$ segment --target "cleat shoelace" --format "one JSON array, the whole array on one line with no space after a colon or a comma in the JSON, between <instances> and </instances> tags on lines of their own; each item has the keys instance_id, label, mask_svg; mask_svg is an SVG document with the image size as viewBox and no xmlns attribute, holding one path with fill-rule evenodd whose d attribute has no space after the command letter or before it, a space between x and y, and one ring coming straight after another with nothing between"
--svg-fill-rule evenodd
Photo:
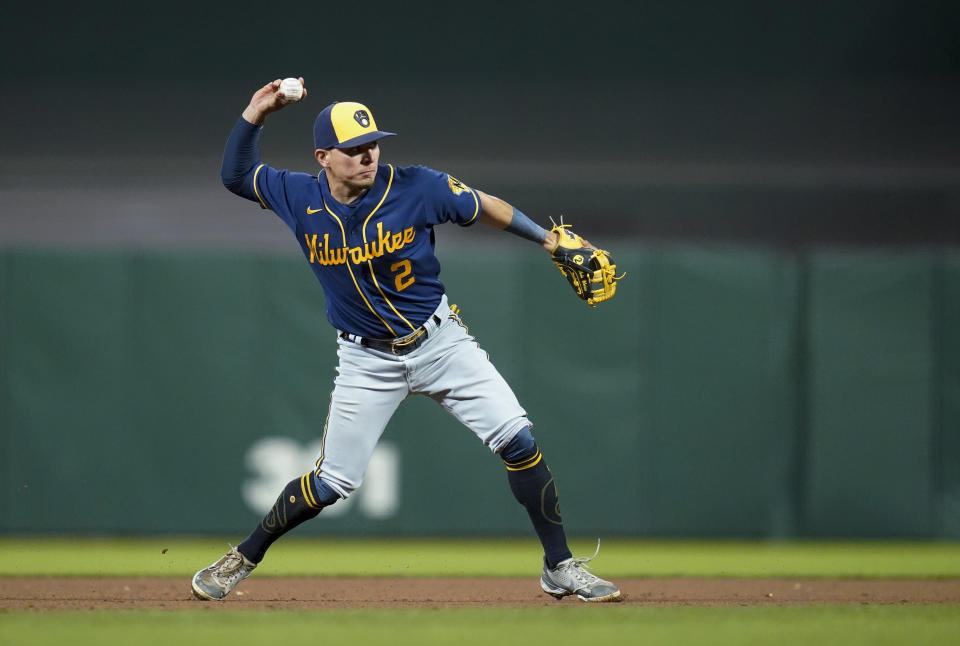
<instances>
[{"instance_id":1,"label":"cleat shoelace","mask_svg":"<svg viewBox=\"0 0 960 646\"><path fill-rule=\"evenodd\" d=\"M585 586L594 584L602 581L600 578L588 571L590 568L586 564L595 559L599 552L600 542L598 538L597 546L594 554L589 557L579 557L573 558L562 568L580 584Z\"/></svg>"},{"instance_id":2,"label":"cleat shoelace","mask_svg":"<svg viewBox=\"0 0 960 646\"><path fill-rule=\"evenodd\" d=\"M244 574L243 564L244 564L243 558L239 553L231 552L224 556L222 562L211 567L213 576L219 581L228 585L236 579Z\"/></svg>"},{"instance_id":3,"label":"cleat shoelace","mask_svg":"<svg viewBox=\"0 0 960 646\"><path fill-rule=\"evenodd\" d=\"M584 564L591 559L585 558L578 558L573 560L565 566L566 572L580 584L585 586L594 584L600 582L600 578L588 571L589 567Z\"/></svg>"}]
</instances>

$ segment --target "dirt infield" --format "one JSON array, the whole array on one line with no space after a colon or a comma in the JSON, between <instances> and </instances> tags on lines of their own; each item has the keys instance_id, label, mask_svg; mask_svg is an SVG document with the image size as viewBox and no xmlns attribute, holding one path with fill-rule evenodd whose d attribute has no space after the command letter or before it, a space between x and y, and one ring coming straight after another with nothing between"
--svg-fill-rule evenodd
<instances>
[{"instance_id":1,"label":"dirt infield","mask_svg":"<svg viewBox=\"0 0 960 646\"><path fill-rule=\"evenodd\" d=\"M497 578L254 578L242 583L225 602L201 602L191 597L189 580L161 578L0 578L0 609L33 610L168 609L174 610L203 609L214 611L252 609L307 609L490 607L531 607L581 603L572 597L557 601L540 591L537 579ZM866 604L935 603L960 603L960 579L907 580L903 579L637 579L618 580L624 595L622 604L641 606L686 605L778 605L843 603Z\"/></svg>"}]
</instances>

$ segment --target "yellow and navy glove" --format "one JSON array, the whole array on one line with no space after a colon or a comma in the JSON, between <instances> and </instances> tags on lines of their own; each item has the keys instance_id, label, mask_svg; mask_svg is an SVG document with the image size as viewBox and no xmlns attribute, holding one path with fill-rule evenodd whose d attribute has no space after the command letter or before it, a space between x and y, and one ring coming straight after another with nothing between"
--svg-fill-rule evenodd
<instances>
[{"instance_id":1,"label":"yellow and navy glove","mask_svg":"<svg viewBox=\"0 0 960 646\"><path fill-rule=\"evenodd\" d=\"M586 241L570 229L570 225L555 225L551 231L558 234L558 243L551 253L552 261L568 281L577 295L592 307L596 307L597 303L611 299L616 293L616 282L626 275L616 276L616 266L608 252L593 247Z\"/></svg>"}]
</instances>

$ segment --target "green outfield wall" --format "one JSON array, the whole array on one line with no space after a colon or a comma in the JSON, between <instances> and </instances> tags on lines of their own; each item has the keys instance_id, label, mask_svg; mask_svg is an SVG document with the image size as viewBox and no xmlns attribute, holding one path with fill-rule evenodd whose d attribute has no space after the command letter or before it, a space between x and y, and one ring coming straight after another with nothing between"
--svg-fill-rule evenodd
<instances>
[{"instance_id":1,"label":"green outfield wall","mask_svg":"<svg viewBox=\"0 0 960 646\"><path fill-rule=\"evenodd\" d=\"M824 251L794 253L754 248L648 247L623 241L616 259L627 274L615 300L594 310L576 300L548 262L519 243L493 248L447 249L442 277L466 322L518 393L558 482L570 533L580 535L960 537L960 251ZM322 294L302 260L292 255L6 249L0 252L0 511L3 533L148 533L245 534L286 481L310 468L326 413L336 360L334 334L325 320ZM405 401L384 436L361 491L296 532L331 534L511 534L527 532L526 515L511 497L502 465L465 429L427 398Z\"/></svg>"}]
</instances>

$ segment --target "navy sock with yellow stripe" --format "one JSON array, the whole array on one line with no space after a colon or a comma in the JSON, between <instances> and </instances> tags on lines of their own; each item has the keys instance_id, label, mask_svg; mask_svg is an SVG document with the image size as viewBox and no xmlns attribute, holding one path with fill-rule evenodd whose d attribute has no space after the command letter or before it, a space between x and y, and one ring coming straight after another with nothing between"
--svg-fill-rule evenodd
<instances>
[{"instance_id":1,"label":"navy sock with yellow stripe","mask_svg":"<svg viewBox=\"0 0 960 646\"><path fill-rule=\"evenodd\" d=\"M280 537L304 522L317 516L323 508L335 502L338 497L332 489L311 472L289 482L265 517L247 538L237 548L246 558L255 563L261 562L267 550Z\"/></svg>"},{"instance_id":2,"label":"navy sock with yellow stripe","mask_svg":"<svg viewBox=\"0 0 960 646\"><path fill-rule=\"evenodd\" d=\"M560 512L556 485L552 475L529 429L525 428L499 453L505 464L511 489L516 499L526 509L543 548L547 565L552 568L565 559L571 558L572 554L568 548Z\"/></svg>"}]
</instances>

